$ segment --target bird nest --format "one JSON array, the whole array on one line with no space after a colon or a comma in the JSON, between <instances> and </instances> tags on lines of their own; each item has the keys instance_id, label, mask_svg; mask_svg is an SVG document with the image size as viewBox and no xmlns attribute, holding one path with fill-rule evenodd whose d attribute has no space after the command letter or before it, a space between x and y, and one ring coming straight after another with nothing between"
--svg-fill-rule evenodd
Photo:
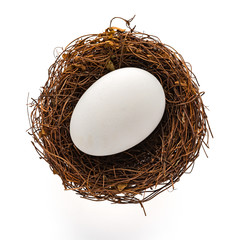
<instances>
[{"instance_id":1,"label":"bird nest","mask_svg":"<svg viewBox=\"0 0 240 240\"><path fill-rule=\"evenodd\" d=\"M189 172L200 152L200 148L204 145L208 146L208 141L210 130L202 98L203 92L199 91L197 80L190 67L176 50L160 41L157 37L136 31L130 27L130 20L124 20L128 26L128 30L121 29L110 25L103 33L84 35L74 40L57 56L55 61L49 69L48 79L37 99L32 99L30 104L31 111L29 115L31 126L29 132L33 138L33 144L42 159L48 163L53 173L59 175L66 190L73 190L83 198L94 200L108 200L115 203L141 203L149 200L175 184L185 172ZM135 67L143 69L154 75L159 81L164 89L166 100L165 112L161 121L155 130L143 141L130 149L114 155L106 156L91 156L80 151L71 140L69 129L71 115L79 99L89 87L104 75L111 71L126 67Z\"/></svg>"}]
</instances>

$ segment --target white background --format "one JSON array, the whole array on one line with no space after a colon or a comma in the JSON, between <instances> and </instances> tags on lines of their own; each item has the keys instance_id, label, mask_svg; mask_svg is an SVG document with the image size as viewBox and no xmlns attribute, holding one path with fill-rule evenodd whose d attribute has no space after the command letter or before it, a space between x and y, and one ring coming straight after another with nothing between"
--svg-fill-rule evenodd
<instances>
[{"instance_id":1,"label":"white background","mask_svg":"<svg viewBox=\"0 0 240 240\"><path fill-rule=\"evenodd\" d=\"M166 240L173 239L240 239L239 226L240 204L239 191L239 170L240 166L239 145L240 126L239 128L240 48L239 25L240 21L238 1L210 1L170 1L129 1L93 1L49 1L9 1L0 2L0 65L1 69L0 90L0 154L1 167L0 180L1 185L0 210L0 238L4 240L14 239L35 240L65 240L90 240L149 239L153 240L162 239ZM74 192L64 190L59 177L52 174L47 163L40 159L30 143L31 139L26 132L28 125L26 106L28 91L31 97L38 98L40 88L47 81L47 68L54 62L53 49L58 46L64 47L72 40L84 34L101 32L108 28L111 17L120 16L128 19L137 14L132 25L137 25L136 30L159 36L162 42L171 45L182 54L185 60L191 63L200 83L200 89L206 92L203 98L204 102L210 109L208 116L215 138L210 140L209 159L203 153L197 160L192 173L184 175L174 191L167 191L144 205L147 212L147 218L139 205L114 205L107 202L93 202L79 198ZM125 24L116 20L113 24L123 28Z\"/></svg>"}]
</instances>

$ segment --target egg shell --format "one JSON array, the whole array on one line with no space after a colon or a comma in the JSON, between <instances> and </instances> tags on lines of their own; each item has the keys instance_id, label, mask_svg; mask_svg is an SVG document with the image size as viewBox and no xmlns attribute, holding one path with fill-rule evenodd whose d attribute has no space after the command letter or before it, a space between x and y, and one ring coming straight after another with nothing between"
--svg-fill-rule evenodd
<instances>
[{"instance_id":1,"label":"egg shell","mask_svg":"<svg viewBox=\"0 0 240 240\"><path fill-rule=\"evenodd\" d=\"M128 67L113 71L103 76L88 88L79 100L73 112L70 123L70 133L73 143L83 152L95 156L104 156L119 153L128 149L136 145L142 141L152 133L159 123L163 115L165 107L165 97L163 89L157 78L147 71L138 68Z\"/></svg>"}]
</instances>

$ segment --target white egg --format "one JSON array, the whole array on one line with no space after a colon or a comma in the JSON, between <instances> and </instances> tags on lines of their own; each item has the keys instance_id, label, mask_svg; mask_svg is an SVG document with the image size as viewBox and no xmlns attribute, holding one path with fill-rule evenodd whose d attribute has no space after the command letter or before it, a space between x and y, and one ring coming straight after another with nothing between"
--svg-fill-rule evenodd
<instances>
[{"instance_id":1,"label":"white egg","mask_svg":"<svg viewBox=\"0 0 240 240\"><path fill-rule=\"evenodd\" d=\"M148 72L138 68L128 67L113 71L103 76L88 88L79 100L73 112L70 123L70 133L73 143L83 152L95 156L104 156L119 153L128 149L136 145L142 141L152 133L159 123L163 115L165 107L165 97L163 89L160 83L155 76Z\"/></svg>"}]
</instances>

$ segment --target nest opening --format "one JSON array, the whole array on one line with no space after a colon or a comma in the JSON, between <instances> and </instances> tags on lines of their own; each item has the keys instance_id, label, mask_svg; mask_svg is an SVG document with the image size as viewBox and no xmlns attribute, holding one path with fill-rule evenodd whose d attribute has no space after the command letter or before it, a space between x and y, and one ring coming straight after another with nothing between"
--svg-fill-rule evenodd
<instances>
[{"instance_id":1,"label":"nest opening","mask_svg":"<svg viewBox=\"0 0 240 240\"><path fill-rule=\"evenodd\" d=\"M203 144L208 147L209 132L211 133L202 99L203 92L199 91L197 80L191 69L191 64L187 64L179 53L168 45L162 43L157 37L136 31L130 27L130 21L125 20L130 30L126 30L110 26L105 32L98 34L91 34L79 37L70 43L57 57L55 62L49 69L49 77L41 92L40 96L29 104L32 109L30 116L31 127L29 132L33 138L33 144L40 156L49 164L52 171L60 176L66 190L73 190L82 197L91 200L108 200L115 203L141 203L149 200L175 184L180 178L194 163ZM130 149L118 154L101 157L87 155L79 150L73 143L70 136L69 129L71 115L79 99L88 88L101 77L109 72L124 67L136 67L148 71L158 79L163 87L166 98L166 106L164 115L159 125L145 140Z\"/></svg>"}]
</instances>

